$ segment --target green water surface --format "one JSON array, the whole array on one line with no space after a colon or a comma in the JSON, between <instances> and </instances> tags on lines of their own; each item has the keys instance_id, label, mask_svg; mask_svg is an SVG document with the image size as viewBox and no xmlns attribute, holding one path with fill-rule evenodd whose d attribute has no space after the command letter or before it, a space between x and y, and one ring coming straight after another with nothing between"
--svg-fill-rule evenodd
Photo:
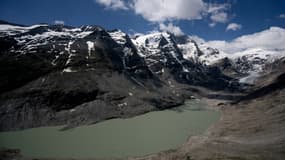
<instances>
[{"instance_id":1,"label":"green water surface","mask_svg":"<svg viewBox=\"0 0 285 160\"><path fill-rule=\"evenodd\" d=\"M158 152L164 150L175 148L186 142L187 138L192 135L202 134L208 127L219 119L221 113L211 110L205 109L206 105L197 100L190 100L186 104L174 109L161 111L152 112L142 115L127 119L114 119L105 121L94 125L77 127L77 128L65 131L58 131L63 127L43 127L11 132L4 132L0 133L0 147L21 149L23 155L30 157L68 158L105 158L116 157L139 156L145 155Z\"/></svg>"}]
</instances>

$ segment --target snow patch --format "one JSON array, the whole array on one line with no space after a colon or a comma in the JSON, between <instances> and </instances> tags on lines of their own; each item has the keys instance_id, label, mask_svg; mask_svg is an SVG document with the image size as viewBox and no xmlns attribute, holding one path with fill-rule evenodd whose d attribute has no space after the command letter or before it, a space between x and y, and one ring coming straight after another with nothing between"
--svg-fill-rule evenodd
<instances>
[{"instance_id":1,"label":"snow patch","mask_svg":"<svg viewBox=\"0 0 285 160\"><path fill-rule=\"evenodd\" d=\"M249 75L240 79L239 80L240 83L254 84L254 81L261 75L259 73L255 72L250 72Z\"/></svg>"},{"instance_id":2,"label":"snow patch","mask_svg":"<svg viewBox=\"0 0 285 160\"><path fill-rule=\"evenodd\" d=\"M129 47L124 47L123 51L125 54L125 56L132 56L133 54L132 49L128 48Z\"/></svg>"},{"instance_id":3,"label":"snow patch","mask_svg":"<svg viewBox=\"0 0 285 160\"><path fill-rule=\"evenodd\" d=\"M67 67L69 68L65 68L62 72L68 72L66 73L76 72L76 71L71 69L71 67Z\"/></svg>"},{"instance_id":4,"label":"snow patch","mask_svg":"<svg viewBox=\"0 0 285 160\"><path fill-rule=\"evenodd\" d=\"M127 102L125 102L120 104L116 105L119 107L127 106L128 105Z\"/></svg>"},{"instance_id":5,"label":"snow patch","mask_svg":"<svg viewBox=\"0 0 285 160\"><path fill-rule=\"evenodd\" d=\"M126 37L127 35L123 32L119 30L118 31L110 32L108 32L112 39L116 41L117 43L122 45L125 44L126 44L127 40L126 42Z\"/></svg>"},{"instance_id":6,"label":"snow patch","mask_svg":"<svg viewBox=\"0 0 285 160\"><path fill-rule=\"evenodd\" d=\"M87 43L88 47L88 52L89 58L91 56L91 52L95 50L94 46L94 42L90 41L85 42Z\"/></svg>"}]
</instances>

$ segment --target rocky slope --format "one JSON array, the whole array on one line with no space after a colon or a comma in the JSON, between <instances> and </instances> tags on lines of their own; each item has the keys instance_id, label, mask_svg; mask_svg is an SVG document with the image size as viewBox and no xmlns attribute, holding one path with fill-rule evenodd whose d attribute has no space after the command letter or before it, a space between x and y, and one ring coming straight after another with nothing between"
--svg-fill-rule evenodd
<instances>
[{"instance_id":1,"label":"rocky slope","mask_svg":"<svg viewBox=\"0 0 285 160\"><path fill-rule=\"evenodd\" d=\"M249 95L255 94L254 98L247 98L243 99L237 103L221 103L221 101L205 99L213 109L219 110L222 114L222 118L205 133L201 135L189 138L185 144L178 148L157 153L141 157L129 157L128 160L159 160L163 159L170 160L250 160L283 160L285 156L285 126L285 105L285 91L284 87L285 81L284 77L285 73L279 74L278 78L269 82L269 84L256 90ZM30 159L26 157L22 157L19 150L3 149L0 153L1 156L8 160L17 159ZM268 92L264 93L265 88Z\"/></svg>"},{"instance_id":2,"label":"rocky slope","mask_svg":"<svg viewBox=\"0 0 285 160\"><path fill-rule=\"evenodd\" d=\"M171 150L152 155L133 159L148 160L164 159L201 160L238 160L282 160L285 156L285 126L285 121L284 117L285 113L284 99L285 95L285 91L284 87L285 81L283 73L269 83L269 84L258 89L246 96L237 103L232 104L226 103L221 104L219 101L208 100L210 106L222 112L222 117L219 122L214 125L203 135L190 138L187 143L186 143L176 150Z\"/></svg>"}]
</instances>

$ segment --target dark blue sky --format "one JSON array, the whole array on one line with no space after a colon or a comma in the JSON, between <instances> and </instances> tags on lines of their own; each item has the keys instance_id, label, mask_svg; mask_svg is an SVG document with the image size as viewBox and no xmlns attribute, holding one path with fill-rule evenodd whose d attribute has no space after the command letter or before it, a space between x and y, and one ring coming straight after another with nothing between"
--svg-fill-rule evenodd
<instances>
[{"instance_id":1,"label":"dark blue sky","mask_svg":"<svg viewBox=\"0 0 285 160\"><path fill-rule=\"evenodd\" d=\"M13 0L0 0L0 19L16 23L29 25L39 23L54 23L55 20L60 20L64 21L66 25L78 26L86 24L94 24L102 26L108 29L113 29L118 28L126 32L131 33L132 31L144 33L152 30L158 27L158 23L151 22L145 19L140 15L135 14L133 10L116 10L108 9L92 0ZM209 26L209 19L205 18L198 20L173 20L172 23L180 27L184 33L197 35L207 40L230 40L242 35L261 31L270 27L271 26L277 26L285 28L285 18L280 18L280 14L285 14L285 0L237 0L233 1L227 1L231 7L226 11L229 16L227 23L219 23L212 27ZM242 29L235 31L225 31L226 28L229 23L237 23L242 25ZM217 3L224 3L225 1L220 1L208 0L208 1Z\"/></svg>"}]
</instances>

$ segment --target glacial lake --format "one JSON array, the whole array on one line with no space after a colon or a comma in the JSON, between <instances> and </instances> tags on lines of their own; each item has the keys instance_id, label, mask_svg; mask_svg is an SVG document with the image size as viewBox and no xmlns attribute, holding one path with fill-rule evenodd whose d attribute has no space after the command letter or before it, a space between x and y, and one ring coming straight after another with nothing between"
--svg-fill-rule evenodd
<instances>
[{"instance_id":1,"label":"glacial lake","mask_svg":"<svg viewBox=\"0 0 285 160\"><path fill-rule=\"evenodd\" d=\"M172 109L152 112L131 118L125 119L114 119L105 121L89 126L83 126L64 131L60 131L62 127L43 127L11 132L0 132L0 147L21 149L22 154L27 157L58 158L106 158L117 157L119 158L131 156L141 156L165 150L176 148L185 143L190 136L201 134L220 118L220 113L216 111L206 109L206 104L197 100L190 100L185 105Z\"/></svg>"}]
</instances>

